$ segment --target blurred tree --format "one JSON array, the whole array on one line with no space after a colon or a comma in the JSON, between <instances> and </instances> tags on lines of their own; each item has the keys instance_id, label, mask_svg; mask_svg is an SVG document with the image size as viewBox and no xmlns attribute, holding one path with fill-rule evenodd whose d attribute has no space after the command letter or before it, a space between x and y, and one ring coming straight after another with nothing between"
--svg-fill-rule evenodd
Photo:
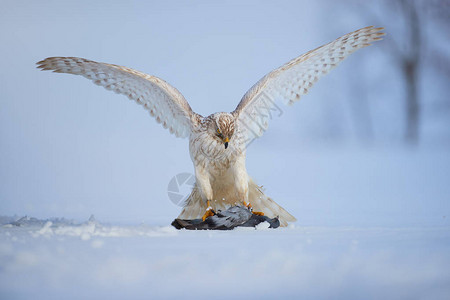
<instances>
[{"instance_id":1,"label":"blurred tree","mask_svg":"<svg viewBox=\"0 0 450 300\"><path fill-rule=\"evenodd\" d=\"M401 9L404 15L406 30L407 31L405 35L407 47L403 52L397 46L396 53L399 57L398 59L405 80L406 96L406 118L407 122L406 127L406 140L415 144L419 138L419 118L420 110L418 88L419 88L418 77L423 41L420 23L417 10L416 1L400 0Z\"/></svg>"},{"instance_id":2,"label":"blurred tree","mask_svg":"<svg viewBox=\"0 0 450 300\"><path fill-rule=\"evenodd\" d=\"M439 51L439 45L429 37L424 34L425 29L430 22L435 23L440 27L449 32L450 9L450 1L446 0L431 0L427 1L417 0L397 0L397 8L400 12L399 16L404 20L404 38L403 45L396 43L396 39L392 39L392 52L396 57L405 82L406 124L405 137L407 142L415 144L419 141L420 133L422 107L424 103L420 97L420 74L426 68L431 68L433 73L444 71L449 76L449 66L448 51L443 53ZM392 5L390 0L384 4L390 9ZM426 52L431 52L433 55L426 55ZM438 44L442 41L439 39Z\"/></svg>"},{"instance_id":3,"label":"blurred tree","mask_svg":"<svg viewBox=\"0 0 450 300\"><path fill-rule=\"evenodd\" d=\"M365 19L368 25L387 26L387 32L386 43L380 43L380 47L388 47L390 55L394 57L395 66L399 71L403 80L405 100L405 117L404 136L406 141L411 144L415 144L419 142L422 123L423 108L429 98L429 93L420 93L421 85L425 75L433 74L433 78L450 78L449 50L443 46L447 41L450 31L450 0L383 0L371 3L352 0L348 0L346 8L352 7L354 12ZM442 101L450 102L449 98ZM353 81L353 85L358 81ZM448 89L448 86L443 88Z\"/></svg>"}]
</instances>

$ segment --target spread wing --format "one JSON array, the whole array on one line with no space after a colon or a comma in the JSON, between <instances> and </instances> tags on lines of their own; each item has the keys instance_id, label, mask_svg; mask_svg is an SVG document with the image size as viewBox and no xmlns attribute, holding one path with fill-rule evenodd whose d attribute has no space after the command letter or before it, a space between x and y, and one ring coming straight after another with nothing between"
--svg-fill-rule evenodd
<instances>
[{"instance_id":1,"label":"spread wing","mask_svg":"<svg viewBox=\"0 0 450 300\"><path fill-rule=\"evenodd\" d=\"M250 140L261 136L268 127L268 122L279 108L276 103L280 101L286 104L290 105L299 100L321 77L329 72L348 56L357 50L370 45L370 43L379 40L384 33L379 31L385 28L376 28L369 26L347 34L327 44L306 53L290 61L284 65L266 75L253 86L243 97L233 113L238 120L240 130L243 130L247 139Z\"/></svg>"},{"instance_id":2,"label":"spread wing","mask_svg":"<svg viewBox=\"0 0 450 300\"><path fill-rule=\"evenodd\" d=\"M120 94L124 94L130 99L144 106L156 120L178 137L185 137L189 136L192 126L198 122L201 116L194 113L186 100L179 91L160 78L142 73L126 67L93 61L81 58L71 57L49 57L37 63L38 67L43 70L52 70L58 73L67 73L76 75L80 75L91 80L96 84Z\"/></svg>"}]
</instances>

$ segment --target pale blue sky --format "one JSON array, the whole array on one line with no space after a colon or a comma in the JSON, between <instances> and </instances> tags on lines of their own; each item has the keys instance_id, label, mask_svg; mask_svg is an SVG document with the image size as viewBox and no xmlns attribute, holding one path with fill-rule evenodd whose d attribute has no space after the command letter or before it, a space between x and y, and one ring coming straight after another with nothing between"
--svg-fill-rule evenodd
<instances>
[{"instance_id":1,"label":"pale blue sky","mask_svg":"<svg viewBox=\"0 0 450 300\"><path fill-rule=\"evenodd\" d=\"M370 9L376 16L381 8L375 3L369 9L359 2L346 1L339 10L329 1L231 1L227 2L197 1L192 2L172 1L159 2L143 1L2 1L0 13L1 66L0 79L1 96L0 117L0 215L26 214L41 217L87 218L91 212L104 220L145 221L162 216L169 220L180 212L167 198L166 190L169 180L180 172L193 172L186 140L176 139L160 126L139 106L120 96L93 85L84 78L35 70L34 63L49 56L76 56L127 66L163 78L182 92L194 110L201 114L233 110L244 93L263 75L294 57L356 29L369 25L385 26L390 36L383 43L401 33L399 21L393 16L385 18L383 24L376 23L362 11ZM306 209L323 212L334 201L344 201L360 215L363 207L347 199L350 192L343 193L341 200L332 199L336 192L329 186L338 179L342 164L353 173L344 178L341 186L351 189L351 183L358 175L360 165L371 166L371 161L395 161L403 152L387 150L390 144L401 145L403 122L402 87L392 59L384 53L388 47L377 44L354 55L316 85L308 96L292 108L285 108L282 118L275 120L266 135L251 146L248 164L249 173L270 190L270 195L299 216ZM369 107L373 134L383 149L367 160L359 146L346 147L364 140L366 123L357 118L365 119L364 107ZM424 170L434 163L442 175L446 175L448 159L441 164L424 149L419 155L422 166L408 166L412 173L423 173L416 180L429 177ZM426 137L434 142L448 139L446 117L430 117ZM430 211L438 212L448 191L440 176L426 184L436 202ZM409 194L408 184L404 183L395 196L383 193L379 197L390 198L416 197L416 213L423 209L423 198ZM300 197L297 189L312 174L316 174L319 191L308 183ZM368 187L361 183L354 198L367 196ZM337 174L332 177L314 173L322 163L330 167L322 174ZM426 96L437 103L442 94L439 89ZM402 167L393 166L390 174L402 174ZM355 103L363 106L361 114L352 112ZM361 162L354 164L351 153L356 152ZM401 202L392 202L397 213L402 209ZM393 182L378 169L378 178ZM443 79L427 77L424 82L438 82ZM378 211L375 199L369 211ZM383 190L382 182L374 190ZM281 159L290 156L295 162Z\"/></svg>"}]
</instances>

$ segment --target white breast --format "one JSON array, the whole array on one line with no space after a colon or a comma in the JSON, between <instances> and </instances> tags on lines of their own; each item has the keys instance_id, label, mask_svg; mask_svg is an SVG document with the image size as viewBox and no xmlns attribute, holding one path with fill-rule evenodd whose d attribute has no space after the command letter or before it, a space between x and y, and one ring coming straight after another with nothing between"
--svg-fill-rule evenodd
<instances>
[{"instance_id":1,"label":"white breast","mask_svg":"<svg viewBox=\"0 0 450 300\"><path fill-rule=\"evenodd\" d=\"M227 149L225 149L223 142L212 137L211 137L209 133L205 131L199 131L197 132L193 132L190 137L190 152L191 158L195 166L202 166L212 172L224 172L231 166L238 156L245 155L245 150L242 146L241 140L236 133L230 141Z\"/></svg>"}]
</instances>

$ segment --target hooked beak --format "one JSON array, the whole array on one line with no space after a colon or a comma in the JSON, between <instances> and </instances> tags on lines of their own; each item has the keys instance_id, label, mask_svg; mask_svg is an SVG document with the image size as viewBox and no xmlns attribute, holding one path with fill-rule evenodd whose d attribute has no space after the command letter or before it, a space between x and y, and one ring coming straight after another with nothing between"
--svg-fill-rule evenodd
<instances>
[{"instance_id":1,"label":"hooked beak","mask_svg":"<svg viewBox=\"0 0 450 300\"><path fill-rule=\"evenodd\" d=\"M226 150L227 149L229 140L229 138L225 138L224 140L224 144Z\"/></svg>"}]
</instances>

